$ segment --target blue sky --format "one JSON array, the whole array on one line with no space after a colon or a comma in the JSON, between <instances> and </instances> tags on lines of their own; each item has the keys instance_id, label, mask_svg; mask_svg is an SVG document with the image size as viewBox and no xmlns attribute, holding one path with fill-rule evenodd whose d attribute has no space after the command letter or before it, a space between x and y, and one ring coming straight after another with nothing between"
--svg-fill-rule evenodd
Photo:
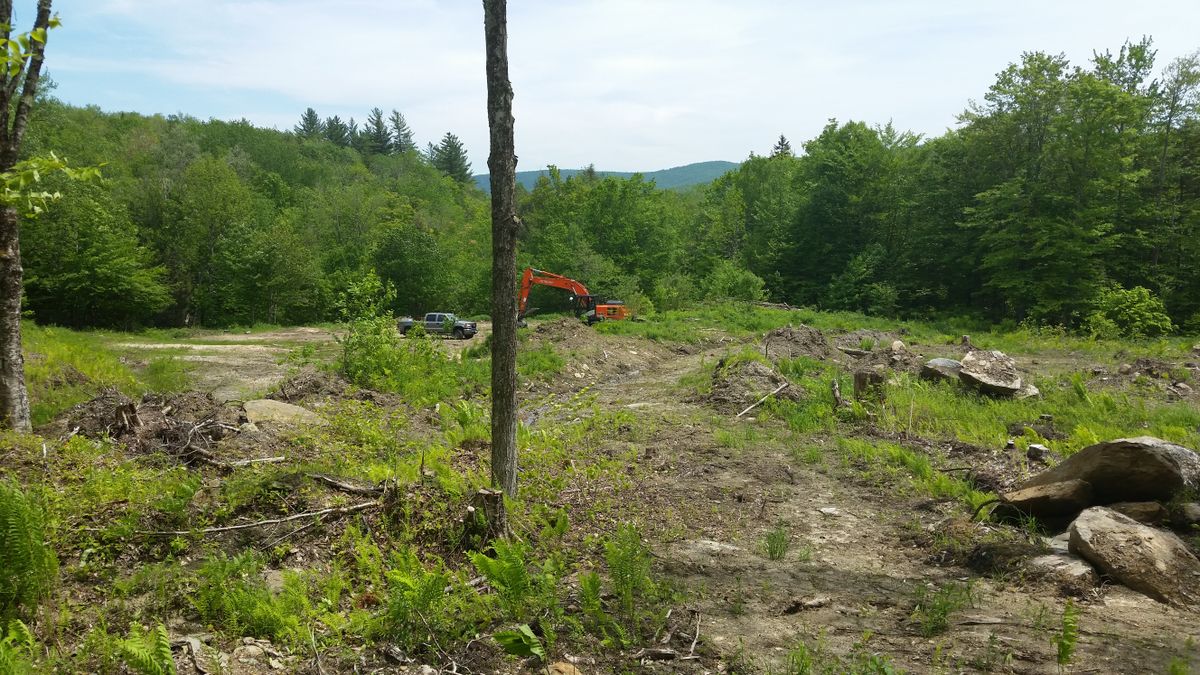
<instances>
[{"instance_id":1,"label":"blue sky","mask_svg":"<svg viewBox=\"0 0 1200 675\"><path fill-rule=\"evenodd\" d=\"M652 170L712 159L741 160L751 152L766 153L781 132L798 148L832 117L886 123L928 135L944 132L972 98L981 99L995 74L1026 51L1064 52L1075 63L1084 63L1095 49L1116 51L1126 39L1154 36L1159 66L1200 48L1200 2L1167 0L1140 3L1072 0L845 1L715 0L509 0L510 55L519 169L536 169L550 163L573 169L591 163L604 170ZM57 0L53 5L65 24L51 35L46 62L59 98L74 104L96 104L105 109L250 120L258 125L288 129L309 105L322 114L363 119L371 107L403 111L421 146L450 130L464 140L477 173L486 171L487 138L481 2L472 0ZM33 0L16 0L18 27L32 19Z\"/></svg>"}]
</instances>

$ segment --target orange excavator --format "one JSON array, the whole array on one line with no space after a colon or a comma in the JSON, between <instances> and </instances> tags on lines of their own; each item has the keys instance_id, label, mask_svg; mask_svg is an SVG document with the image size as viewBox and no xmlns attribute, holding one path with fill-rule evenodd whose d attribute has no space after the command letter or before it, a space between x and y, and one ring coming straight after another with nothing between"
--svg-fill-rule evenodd
<instances>
[{"instance_id":1,"label":"orange excavator","mask_svg":"<svg viewBox=\"0 0 1200 675\"><path fill-rule=\"evenodd\" d=\"M589 325L603 320L623 320L628 318L628 312L623 302L618 300L599 301L581 282L556 274L528 267L522 273L519 301L518 321L523 322L527 312L529 294L533 285L541 285L565 289L571 293L570 299L577 315L584 314Z\"/></svg>"}]
</instances>

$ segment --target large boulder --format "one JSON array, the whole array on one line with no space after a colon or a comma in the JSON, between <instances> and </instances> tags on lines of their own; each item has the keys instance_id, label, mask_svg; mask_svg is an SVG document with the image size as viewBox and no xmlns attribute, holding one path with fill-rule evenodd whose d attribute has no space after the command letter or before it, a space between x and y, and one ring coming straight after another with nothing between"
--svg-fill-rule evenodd
<instances>
[{"instance_id":1,"label":"large boulder","mask_svg":"<svg viewBox=\"0 0 1200 675\"><path fill-rule=\"evenodd\" d=\"M1106 507L1092 507L1082 512L1070 526L1070 551L1091 563L1112 579L1159 601L1195 610L1200 608L1200 562L1175 534L1146 526Z\"/></svg>"},{"instance_id":2,"label":"large boulder","mask_svg":"<svg viewBox=\"0 0 1200 675\"><path fill-rule=\"evenodd\" d=\"M318 425L323 422L322 418L310 410L291 404L269 399L258 399L244 402L243 406L248 422L257 426L266 423L289 425Z\"/></svg>"},{"instance_id":3,"label":"large boulder","mask_svg":"<svg viewBox=\"0 0 1200 675\"><path fill-rule=\"evenodd\" d=\"M940 358L934 358L923 364L920 373L921 379L936 381L939 380L945 380L950 381L959 379L959 374L962 368L962 363L954 359Z\"/></svg>"},{"instance_id":4,"label":"large boulder","mask_svg":"<svg viewBox=\"0 0 1200 675\"><path fill-rule=\"evenodd\" d=\"M1109 508L1143 524L1156 525L1164 522L1169 518L1169 513L1165 506L1158 502L1120 502L1107 505Z\"/></svg>"},{"instance_id":5,"label":"large boulder","mask_svg":"<svg viewBox=\"0 0 1200 675\"><path fill-rule=\"evenodd\" d=\"M959 377L962 381L984 393L1002 396L1013 396L1022 391L1023 383L1014 360L1002 352L998 351L972 350L962 359Z\"/></svg>"},{"instance_id":6,"label":"large boulder","mask_svg":"<svg viewBox=\"0 0 1200 675\"><path fill-rule=\"evenodd\" d=\"M1168 501L1182 489L1200 487L1200 456L1190 449L1152 437L1137 437L1103 442L1087 447L1055 466L1027 480L1020 488L1026 488L1073 480L1082 480L1091 484L1094 497L1093 505L1123 502Z\"/></svg>"},{"instance_id":7,"label":"large boulder","mask_svg":"<svg viewBox=\"0 0 1200 675\"><path fill-rule=\"evenodd\" d=\"M1027 487L1003 495L1003 505L997 509L996 514L1002 516L1015 510L1017 515L1023 515L1041 518L1049 518L1074 515L1091 505L1093 496L1091 485L1082 479L1065 481Z\"/></svg>"}]
</instances>

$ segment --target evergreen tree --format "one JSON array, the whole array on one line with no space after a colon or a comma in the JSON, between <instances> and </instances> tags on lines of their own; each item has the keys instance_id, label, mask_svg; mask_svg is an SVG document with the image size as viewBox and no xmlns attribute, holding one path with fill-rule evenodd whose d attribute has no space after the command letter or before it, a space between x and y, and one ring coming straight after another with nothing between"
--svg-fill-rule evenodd
<instances>
[{"instance_id":1,"label":"evergreen tree","mask_svg":"<svg viewBox=\"0 0 1200 675\"><path fill-rule=\"evenodd\" d=\"M336 145L343 147L349 147L351 140L351 130L349 126L341 120L339 116L335 115L326 119L324 126L324 137L328 140Z\"/></svg>"},{"instance_id":2,"label":"evergreen tree","mask_svg":"<svg viewBox=\"0 0 1200 675\"><path fill-rule=\"evenodd\" d=\"M408 152L418 150L413 138L413 132L409 127L403 115L394 108L389 119L392 133L392 146L396 152Z\"/></svg>"},{"instance_id":3,"label":"evergreen tree","mask_svg":"<svg viewBox=\"0 0 1200 675\"><path fill-rule=\"evenodd\" d=\"M294 128L294 133L301 138L312 139L321 138L325 130L325 125L313 108L309 107L302 115L299 123Z\"/></svg>"},{"instance_id":4,"label":"evergreen tree","mask_svg":"<svg viewBox=\"0 0 1200 675\"><path fill-rule=\"evenodd\" d=\"M772 150L771 157L786 156L791 156L794 154L790 143L782 133Z\"/></svg>"},{"instance_id":5,"label":"evergreen tree","mask_svg":"<svg viewBox=\"0 0 1200 675\"><path fill-rule=\"evenodd\" d=\"M466 152L459 138L448 131L439 145L434 148L431 162L435 168L459 182L465 184L472 181L471 166L467 158Z\"/></svg>"},{"instance_id":6,"label":"evergreen tree","mask_svg":"<svg viewBox=\"0 0 1200 675\"><path fill-rule=\"evenodd\" d=\"M368 150L372 154L382 155L390 153L393 147L393 143L391 133L383 116L382 110L377 107L370 110L363 132Z\"/></svg>"}]
</instances>

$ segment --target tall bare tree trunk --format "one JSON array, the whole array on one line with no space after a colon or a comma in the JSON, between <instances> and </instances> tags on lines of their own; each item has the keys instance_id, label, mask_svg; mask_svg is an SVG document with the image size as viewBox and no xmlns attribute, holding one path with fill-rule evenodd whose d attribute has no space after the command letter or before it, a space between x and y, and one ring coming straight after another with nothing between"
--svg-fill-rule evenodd
<instances>
[{"instance_id":1,"label":"tall bare tree trunk","mask_svg":"<svg viewBox=\"0 0 1200 675\"><path fill-rule=\"evenodd\" d=\"M18 214L13 207L2 207L0 211L0 418L4 425L17 431L26 433L31 431L31 418L27 390L25 383L20 320L23 271L20 258Z\"/></svg>"},{"instance_id":2,"label":"tall bare tree trunk","mask_svg":"<svg viewBox=\"0 0 1200 675\"><path fill-rule=\"evenodd\" d=\"M21 432L31 432L31 417L23 363L20 317L23 276L20 253L18 212L11 206L1 206L0 211L0 424ZM45 42L30 39L28 58L14 74L6 67L0 75L0 172L9 172L19 159L21 143L35 98L44 56ZM0 0L0 38L12 38L12 0ZM51 0L39 0L33 29L45 31L49 27L51 15Z\"/></svg>"},{"instance_id":3,"label":"tall bare tree trunk","mask_svg":"<svg viewBox=\"0 0 1200 675\"><path fill-rule=\"evenodd\" d=\"M489 166L492 213L492 244L493 250L491 314L492 318L492 431L491 469L492 483L511 498L517 494L516 400L517 302L516 273L516 236L519 223L515 207L515 183L516 163L512 106L513 93L508 73L506 13L506 0L484 0L486 63L490 136Z\"/></svg>"}]
</instances>

